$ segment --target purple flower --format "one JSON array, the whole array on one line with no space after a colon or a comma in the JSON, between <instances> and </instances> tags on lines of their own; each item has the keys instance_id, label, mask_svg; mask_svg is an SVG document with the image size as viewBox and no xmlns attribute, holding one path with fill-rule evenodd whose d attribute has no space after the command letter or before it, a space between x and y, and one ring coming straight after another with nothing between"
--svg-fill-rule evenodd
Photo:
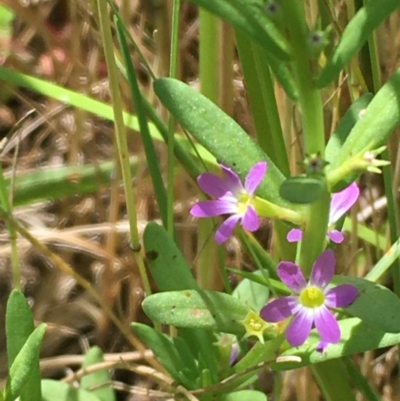
<instances>
[{"instance_id":1,"label":"purple flower","mask_svg":"<svg viewBox=\"0 0 400 401\"><path fill-rule=\"evenodd\" d=\"M329 343L338 343L341 335L339 326L333 314L328 308L346 307L353 302L358 294L357 288L349 284L345 284L329 289L327 287L333 276L335 267L335 257L333 251L328 249L321 254L314 263L309 282L307 284L299 267L291 261L284 261L278 264L277 272L281 280L293 291L294 295L284 297L272 301L262 308L260 315L266 322L279 322L289 317L294 316L286 331L286 338L290 345L294 347L302 345L308 337L314 324L321 337L321 342L317 345L317 350L324 351Z\"/></svg>"},{"instance_id":2,"label":"purple flower","mask_svg":"<svg viewBox=\"0 0 400 401\"><path fill-rule=\"evenodd\" d=\"M221 165L224 175L224 179L211 173L203 173L198 178L198 183L201 189L209 195L218 198L215 200L208 200L199 202L193 206L189 213L196 217L213 217L226 214L232 215L226 219L217 230L215 236L216 242L220 244L226 241L231 235L236 225L240 222L245 229L252 232L257 230L260 224L259 219L252 202L255 191L265 175L267 168L267 162L257 162L250 170L243 185L238 175L228 167Z\"/></svg>"},{"instance_id":3,"label":"purple flower","mask_svg":"<svg viewBox=\"0 0 400 401\"><path fill-rule=\"evenodd\" d=\"M330 227L336 223L354 204L357 200L360 192L357 184L354 182L340 192L333 194L331 201L329 217L328 227ZM288 232L287 237L288 242L299 242L302 238L302 229L293 229ZM338 244L342 242L344 238L343 234L338 230L331 230L327 232L327 234L330 240Z\"/></svg>"}]
</instances>

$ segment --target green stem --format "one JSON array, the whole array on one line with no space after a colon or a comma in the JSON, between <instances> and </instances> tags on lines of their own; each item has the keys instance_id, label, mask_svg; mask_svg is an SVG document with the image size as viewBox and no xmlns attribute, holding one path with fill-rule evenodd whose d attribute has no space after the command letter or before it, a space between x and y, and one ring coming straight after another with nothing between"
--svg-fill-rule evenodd
<instances>
[{"instance_id":1,"label":"green stem","mask_svg":"<svg viewBox=\"0 0 400 401\"><path fill-rule=\"evenodd\" d=\"M168 147L168 156L167 179L168 183L167 190L167 230L172 237L174 234L174 212L173 208L174 204L174 150L175 144L174 135L175 119L172 114L169 115L168 134L168 139L167 143ZM174 0L173 4L172 17L171 42L170 67L169 75L173 78L177 78L178 55L179 45L178 41L179 25L180 0Z\"/></svg>"},{"instance_id":2,"label":"green stem","mask_svg":"<svg viewBox=\"0 0 400 401\"><path fill-rule=\"evenodd\" d=\"M21 276L17 245L17 233L14 227L6 223L9 234L9 237L11 249L11 263L13 279L13 288L21 291ZM10 214L12 210L12 207L7 189L7 183L4 177L3 170L0 162L0 202L3 208ZM12 187L10 184L9 189L10 190Z\"/></svg>"},{"instance_id":3,"label":"green stem","mask_svg":"<svg viewBox=\"0 0 400 401\"><path fill-rule=\"evenodd\" d=\"M129 161L129 154L126 136L126 132L122 110L123 108L118 82L118 72L114 56L114 47L112 37L107 4L107 0L97 0L97 4L100 22L100 29L103 42L105 58L107 67L112 101L117 148L120 161L126 199L126 203L128 218L130 226L131 243L135 256L146 295L151 295L151 290L142 255L140 251L141 247L137 225L136 206L136 202L133 191L131 171Z\"/></svg>"},{"instance_id":4,"label":"green stem","mask_svg":"<svg viewBox=\"0 0 400 401\"><path fill-rule=\"evenodd\" d=\"M300 265L306 277L310 275L312 266L316 258L322 253L325 248L326 242L326 237L328 222L328 218L330 202L330 194L325 190L321 197L310 205L308 211L308 221L303 232L303 236L301 244L300 257Z\"/></svg>"},{"instance_id":5,"label":"green stem","mask_svg":"<svg viewBox=\"0 0 400 401\"><path fill-rule=\"evenodd\" d=\"M304 149L305 153L310 155L319 153L323 157L325 148L324 131L323 108L320 91L315 88L313 81L313 73L310 67L312 63L307 53L309 30L305 18L304 6L303 1L283 0L284 15L286 20L291 22L287 24L289 32L292 46L292 53L294 60L294 71L299 93L299 97L300 109L303 127Z\"/></svg>"}]
</instances>

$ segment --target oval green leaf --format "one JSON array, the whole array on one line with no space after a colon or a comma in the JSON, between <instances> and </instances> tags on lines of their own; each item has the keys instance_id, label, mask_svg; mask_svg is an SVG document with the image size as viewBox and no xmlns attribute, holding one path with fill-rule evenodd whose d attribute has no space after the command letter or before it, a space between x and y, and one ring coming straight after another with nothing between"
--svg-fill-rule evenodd
<instances>
[{"instance_id":1,"label":"oval green leaf","mask_svg":"<svg viewBox=\"0 0 400 401\"><path fill-rule=\"evenodd\" d=\"M253 390L240 390L242 391L233 392L228 394L222 395L221 396L220 400L223 401L250 401L248 400L255 401L267 401L267 396L263 393L259 391Z\"/></svg>"},{"instance_id":2,"label":"oval green leaf","mask_svg":"<svg viewBox=\"0 0 400 401\"><path fill-rule=\"evenodd\" d=\"M143 301L142 306L145 312L151 319L164 324L187 328L198 328L241 335L244 335L244 326L240 323L246 316L250 309L246 304L227 294L213 291L199 291L189 290L187 291L177 291L154 294L148 297Z\"/></svg>"},{"instance_id":3,"label":"oval green leaf","mask_svg":"<svg viewBox=\"0 0 400 401\"><path fill-rule=\"evenodd\" d=\"M257 191L259 196L281 206L294 207L280 197L278 189L285 177L265 153L233 119L227 115L208 99L187 85L177 80L169 78L164 78L154 81L154 89L157 95L165 106L179 121L183 128L187 130L222 163L234 169L243 180L256 162L264 160L268 162L268 170Z\"/></svg>"},{"instance_id":4,"label":"oval green leaf","mask_svg":"<svg viewBox=\"0 0 400 401\"><path fill-rule=\"evenodd\" d=\"M317 200L322 194L326 185L324 180L321 178L317 178L302 176L294 176L296 177L291 177L284 181L281 186L279 192L281 197L292 203L299 204L309 204Z\"/></svg>"},{"instance_id":5,"label":"oval green leaf","mask_svg":"<svg viewBox=\"0 0 400 401\"><path fill-rule=\"evenodd\" d=\"M238 285L233 292L233 296L248 305L256 311L259 311L267 302L269 298L269 289L267 286L251 280L248 278L244 278ZM260 277L264 282L265 280L264 275L259 270L251 274ZM269 274L265 270L265 275Z\"/></svg>"},{"instance_id":6,"label":"oval green leaf","mask_svg":"<svg viewBox=\"0 0 400 401\"><path fill-rule=\"evenodd\" d=\"M35 367L36 361L38 360L40 348L46 329L46 324L42 323L31 333L12 363L6 385L5 398L6 401L14 401L20 394L22 389L29 379Z\"/></svg>"},{"instance_id":7,"label":"oval green leaf","mask_svg":"<svg viewBox=\"0 0 400 401\"><path fill-rule=\"evenodd\" d=\"M132 323L132 327L135 333L144 344L154 352L154 354L159 361L168 372L174 380L185 385L190 389L194 388L194 382L192 378L187 378L184 373L186 369L184 364L175 346L167 336L157 331L153 328L149 326L134 322L136 323Z\"/></svg>"},{"instance_id":8,"label":"oval green leaf","mask_svg":"<svg viewBox=\"0 0 400 401\"><path fill-rule=\"evenodd\" d=\"M110 374L108 370L104 369L104 370L95 371L95 372L84 375L81 380L81 386L82 388L92 392L100 401L115 401L115 393L111 385L111 378ZM95 347L90 348L86 354L82 366L83 369L92 365L104 362L103 353L101 349L97 346L93 346Z\"/></svg>"},{"instance_id":9,"label":"oval green leaf","mask_svg":"<svg viewBox=\"0 0 400 401\"><path fill-rule=\"evenodd\" d=\"M146 227L144 231L143 238L145 249L147 259L152 276L160 291L171 291L191 289L199 289L198 285L191 272L190 267L187 263L181 252L167 231L161 226L151 221Z\"/></svg>"},{"instance_id":10,"label":"oval green leaf","mask_svg":"<svg viewBox=\"0 0 400 401\"><path fill-rule=\"evenodd\" d=\"M372 326L383 331L391 333L400 333L400 298L391 291L385 287L361 278L340 276L335 276L333 280L334 284L353 284L359 289L359 295L350 306L346 307L346 311L352 315L361 319Z\"/></svg>"},{"instance_id":11,"label":"oval green leaf","mask_svg":"<svg viewBox=\"0 0 400 401\"><path fill-rule=\"evenodd\" d=\"M42 389L42 401L101 401L94 394L90 392L83 389L73 387L72 385L59 381L49 379L45 379L41 381Z\"/></svg>"}]
</instances>

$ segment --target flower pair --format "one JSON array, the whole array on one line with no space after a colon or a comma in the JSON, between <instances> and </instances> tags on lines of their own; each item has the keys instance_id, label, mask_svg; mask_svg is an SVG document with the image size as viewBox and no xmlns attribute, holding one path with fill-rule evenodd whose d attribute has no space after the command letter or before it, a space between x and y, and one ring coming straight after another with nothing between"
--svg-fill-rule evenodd
<instances>
[{"instance_id":1,"label":"flower pair","mask_svg":"<svg viewBox=\"0 0 400 401\"><path fill-rule=\"evenodd\" d=\"M218 244L222 244L231 236L236 225L239 223L247 230L251 232L256 231L260 225L259 217L255 205L255 191L260 184L267 170L267 162L257 162L250 170L243 185L238 175L228 167L221 165L224 176L223 178L207 172L202 174L198 178L198 183L201 189L207 194L216 198L215 200L208 200L199 202L193 206L190 212L194 217L213 217L226 214L231 214L221 225L217 230L215 235L215 239ZM359 189L356 183L352 183L347 188L333 195L331 201L328 227L334 225L354 204L357 200L359 195ZM296 242L301 240L302 236L302 229L291 229L286 237L289 242ZM329 230L327 234L331 241L337 243L341 243L344 238L343 234L337 230Z\"/></svg>"}]
</instances>

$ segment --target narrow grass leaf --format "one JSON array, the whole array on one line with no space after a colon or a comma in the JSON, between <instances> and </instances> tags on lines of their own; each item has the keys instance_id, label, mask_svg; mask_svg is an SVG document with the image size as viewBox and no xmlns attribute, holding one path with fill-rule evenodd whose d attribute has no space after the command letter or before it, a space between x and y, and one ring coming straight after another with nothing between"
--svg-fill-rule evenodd
<instances>
[{"instance_id":1,"label":"narrow grass leaf","mask_svg":"<svg viewBox=\"0 0 400 401\"><path fill-rule=\"evenodd\" d=\"M283 175L267 155L232 118L227 115L212 102L192 88L180 81L168 78L163 78L155 81L154 88L157 95L165 106L192 135L222 163L234 169L242 179L246 176L252 166L258 161L266 160L268 164L268 170L256 193L266 199L279 205L289 207L288 203L279 196L279 188L284 179Z\"/></svg>"},{"instance_id":2,"label":"narrow grass leaf","mask_svg":"<svg viewBox=\"0 0 400 401\"><path fill-rule=\"evenodd\" d=\"M244 335L244 326L240 323L246 316L249 311L249 307L243 302L227 294L214 291L200 291L189 290L185 291L174 291L154 294L146 298L142 304L143 309L150 318L163 324L169 324L177 327L192 328L198 328L235 334L240 335Z\"/></svg>"},{"instance_id":3,"label":"narrow grass leaf","mask_svg":"<svg viewBox=\"0 0 400 401\"><path fill-rule=\"evenodd\" d=\"M167 197L160 170L158 162L158 158L155 149L150 133L146 113L135 70L133 66L128 45L125 36L125 32L120 19L114 17L114 22L116 26L117 34L122 54L126 68L127 78L132 98L134 102L138 120L141 135L144 147L147 162L153 185L155 197L160 211L160 215L164 225L166 228L167 222Z\"/></svg>"},{"instance_id":4,"label":"narrow grass leaf","mask_svg":"<svg viewBox=\"0 0 400 401\"><path fill-rule=\"evenodd\" d=\"M14 187L13 204L16 206L28 204L40 200L51 200L73 195L78 194L80 195L92 193L101 188L107 186L111 182L114 170L114 162L109 161L97 164L92 164L72 166L65 166L42 169L18 175L14 181ZM131 171L136 172L137 162L137 156L130 157ZM11 180L7 180L8 185Z\"/></svg>"},{"instance_id":5,"label":"narrow grass leaf","mask_svg":"<svg viewBox=\"0 0 400 401\"><path fill-rule=\"evenodd\" d=\"M24 295L19 291L13 290L10 295L7 303L6 316L6 337L7 347L8 367L10 371L16 358L32 333L35 329L32 312L28 303ZM21 401L41 401L40 379L41 380L39 361L39 354L35 355L31 354L32 359L28 368L30 373L30 377L21 391Z\"/></svg>"},{"instance_id":6,"label":"narrow grass leaf","mask_svg":"<svg viewBox=\"0 0 400 401\"><path fill-rule=\"evenodd\" d=\"M50 97L61 102L84 110L109 121L113 121L114 117L111 106L82 94L62 87L44 80L37 78L0 66L0 81L5 81L11 84L23 87L42 95ZM191 149L185 138L177 136L174 149L176 157L194 179L198 175L192 159L188 156L190 152L185 149ZM160 119L156 118L154 110L152 110L152 119L157 119L158 125L149 124L150 133L153 139L167 141L167 131L161 129ZM135 131L140 131L137 117L124 111L123 115L126 126ZM151 106L146 106L148 114Z\"/></svg>"},{"instance_id":7,"label":"narrow grass leaf","mask_svg":"<svg viewBox=\"0 0 400 401\"><path fill-rule=\"evenodd\" d=\"M47 379L43 379L41 385L42 383L42 401L101 401L96 395L90 392L80 388L76 388L71 385L67 383L55 380Z\"/></svg>"},{"instance_id":8,"label":"narrow grass leaf","mask_svg":"<svg viewBox=\"0 0 400 401\"><path fill-rule=\"evenodd\" d=\"M189 0L193 3L205 9L230 23L234 27L242 30L248 34L251 39L258 43L280 60L290 60L289 47L284 37L274 24L263 12L261 8L257 4L243 0Z\"/></svg>"},{"instance_id":9,"label":"narrow grass leaf","mask_svg":"<svg viewBox=\"0 0 400 401\"><path fill-rule=\"evenodd\" d=\"M109 372L107 369L103 369L84 375L81 380L81 388L90 391L101 401L115 401L115 393L111 385L111 377ZM84 369L97 364L104 362L103 353L101 349L97 345L89 349L82 364L82 368Z\"/></svg>"},{"instance_id":10,"label":"narrow grass leaf","mask_svg":"<svg viewBox=\"0 0 400 401\"><path fill-rule=\"evenodd\" d=\"M327 63L316 82L318 87L323 87L327 85L338 76L341 71L357 53L372 34L377 27L382 22L394 11L400 7L399 0L371 0L366 3L349 22L340 39L339 43L332 56Z\"/></svg>"},{"instance_id":11,"label":"narrow grass leaf","mask_svg":"<svg viewBox=\"0 0 400 401\"><path fill-rule=\"evenodd\" d=\"M40 347L46 330L46 324L42 323L31 333L24 343L18 354L13 361L9 370L9 376L7 380L5 394L5 401L14 401L22 392L25 385L25 390L26 388L24 399L28 401L36 400L40 401L40 379L40 373L37 377L37 366L39 358ZM35 381L30 380L33 377ZM37 386L39 386L39 391L37 390Z\"/></svg>"}]
</instances>

